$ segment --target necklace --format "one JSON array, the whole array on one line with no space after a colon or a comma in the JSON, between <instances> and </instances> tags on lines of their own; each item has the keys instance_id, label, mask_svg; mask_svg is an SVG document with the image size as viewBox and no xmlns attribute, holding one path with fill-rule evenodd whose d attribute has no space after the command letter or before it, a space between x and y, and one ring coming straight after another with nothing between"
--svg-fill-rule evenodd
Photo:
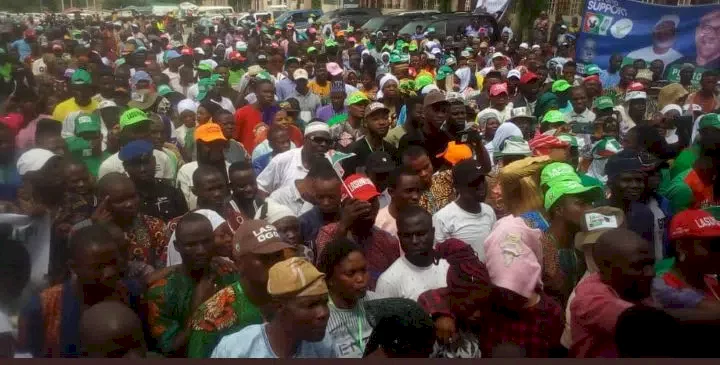
<instances>
[{"instance_id":1,"label":"necklace","mask_svg":"<svg viewBox=\"0 0 720 365\"><path fill-rule=\"evenodd\" d=\"M372 146L370 144L367 139L367 137L364 138L364 139L371 153L375 151L374 150ZM385 151L384 144L383 145L381 141L381 147L380 151Z\"/></svg>"}]
</instances>

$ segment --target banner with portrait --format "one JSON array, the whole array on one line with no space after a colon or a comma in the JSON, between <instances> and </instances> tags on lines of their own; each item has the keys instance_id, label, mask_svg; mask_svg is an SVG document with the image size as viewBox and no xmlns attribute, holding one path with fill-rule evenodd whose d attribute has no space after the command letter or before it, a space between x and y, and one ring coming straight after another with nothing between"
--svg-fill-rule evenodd
<instances>
[{"instance_id":1,"label":"banner with portrait","mask_svg":"<svg viewBox=\"0 0 720 365\"><path fill-rule=\"evenodd\" d=\"M653 61L662 60L665 67L665 80L678 81L680 67L685 63L691 63L697 67L694 77L697 81L704 70L720 68L720 5L676 6L659 5L629 0L586 0L583 12L583 21L576 47L576 56L579 63L596 64L603 69L607 69L612 54L619 53L626 57L625 63L638 59L644 59L648 65Z\"/></svg>"}]
</instances>

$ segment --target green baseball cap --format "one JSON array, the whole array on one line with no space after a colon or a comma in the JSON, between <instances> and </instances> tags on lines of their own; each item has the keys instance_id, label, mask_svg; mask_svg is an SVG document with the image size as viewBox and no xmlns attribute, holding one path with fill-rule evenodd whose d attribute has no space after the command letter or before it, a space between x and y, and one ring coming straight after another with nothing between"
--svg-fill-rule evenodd
<instances>
[{"instance_id":1,"label":"green baseball cap","mask_svg":"<svg viewBox=\"0 0 720 365\"><path fill-rule=\"evenodd\" d=\"M90 143L86 140L80 137L74 136L69 137L65 139L66 144L70 153L75 157L80 158L90 156L92 152Z\"/></svg>"},{"instance_id":2,"label":"green baseball cap","mask_svg":"<svg viewBox=\"0 0 720 365\"><path fill-rule=\"evenodd\" d=\"M312 46L307 48L307 52L308 54L312 52L317 52L317 48Z\"/></svg>"},{"instance_id":3,"label":"green baseball cap","mask_svg":"<svg viewBox=\"0 0 720 365\"><path fill-rule=\"evenodd\" d=\"M120 116L119 124L122 131L126 127L130 126L146 121L150 120L147 114L141 110L137 108L133 108L126 111Z\"/></svg>"},{"instance_id":4,"label":"green baseball cap","mask_svg":"<svg viewBox=\"0 0 720 365\"><path fill-rule=\"evenodd\" d=\"M76 85L89 85L92 83L92 79L90 73L83 69L76 69L78 70L74 71L71 77L71 84Z\"/></svg>"},{"instance_id":5,"label":"green baseball cap","mask_svg":"<svg viewBox=\"0 0 720 365\"><path fill-rule=\"evenodd\" d=\"M710 113L705 115L701 118L699 122L698 127L700 129L708 127L720 128L720 115L719 115L715 113Z\"/></svg>"},{"instance_id":6,"label":"green baseball cap","mask_svg":"<svg viewBox=\"0 0 720 365\"><path fill-rule=\"evenodd\" d=\"M201 63L197 66L197 70L201 71L212 72L213 70L211 66L207 63Z\"/></svg>"},{"instance_id":7,"label":"green baseball cap","mask_svg":"<svg viewBox=\"0 0 720 365\"><path fill-rule=\"evenodd\" d=\"M558 139L567 143L572 147L579 147L577 138L574 136L567 134L562 134L557 136Z\"/></svg>"},{"instance_id":8,"label":"green baseball cap","mask_svg":"<svg viewBox=\"0 0 720 365\"><path fill-rule=\"evenodd\" d=\"M417 76L415 80L415 90L418 91L422 90L425 86L432 84L433 84L434 81L431 75L426 74L422 74L422 75Z\"/></svg>"},{"instance_id":9,"label":"green baseball cap","mask_svg":"<svg viewBox=\"0 0 720 365\"><path fill-rule=\"evenodd\" d=\"M265 80L272 80L272 78L270 74L266 71L262 71L255 76L256 79Z\"/></svg>"},{"instance_id":10,"label":"green baseball cap","mask_svg":"<svg viewBox=\"0 0 720 365\"><path fill-rule=\"evenodd\" d=\"M437 80L443 80L448 76L454 73L454 71L448 66L443 66L438 69L436 77Z\"/></svg>"},{"instance_id":11,"label":"green baseball cap","mask_svg":"<svg viewBox=\"0 0 720 365\"><path fill-rule=\"evenodd\" d=\"M613 109L614 105L613 99L607 96L601 96L597 98L596 98L593 103L593 108L599 110Z\"/></svg>"},{"instance_id":12,"label":"green baseball cap","mask_svg":"<svg viewBox=\"0 0 720 365\"><path fill-rule=\"evenodd\" d=\"M563 92L569 89L572 86L565 80L558 80L552 83L552 92L555 93Z\"/></svg>"},{"instance_id":13,"label":"green baseball cap","mask_svg":"<svg viewBox=\"0 0 720 365\"><path fill-rule=\"evenodd\" d=\"M325 46L326 48L333 47L337 47L338 45L338 44L335 40L331 39L327 39L325 42Z\"/></svg>"},{"instance_id":14,"label":"green baseball cap","mask_svg":"<svg viewBox=\"0 0 720 365\"><path fill-rule=\"evenodd\" d=\"M555 204L558 200L567 195L583 195L589 201L594 201L601 198L603 192L601 188L597 186L589 187L584 186L578 181L567 180L563 181L559 181L551 186L545 195L544 205L545 209L549 211Z\"/></svg>"},{"instance_id":15,"label":"green baseball cap","mask_svg":"<svg viewBox=\"0 0 720 365\"><path fill-rule=\"evenodd\" d=\"M346 100L346 104L349 105L353 105L364 102L369 102L368 98L364 93L360 91L353 92L355 93L350 94Z\"/></svg>"},{"instance_id":16,"label":"green baseball cap","mask_svg":"<svg viewBox=\"0 0 720 365\"><path fill-rule=\"evenodd\" d=\"M543 117L541 121L541 123L566 123L566 121L563 113L557 110L549 110Z\"/></svg>"},{"instance_id":17,"label":"green baseball cap","mask_svg":"<svg viewBox=\"0 0 720 365\"><path fill-rule=\"evenodd\" d=\"M595 64L587 64L589 65L585 65L584 70L585 75L591 76L600 74L600 68Z\"/></svg>"},{"instance_id":18,"label":"green baseball cap","mask_svg":"<svg viewBox=\"0 0 720 365\"><path fill-rule=\"evenodd\" d=\"M82 113L75 117L74 124L74 133L78 134L86 132L100 132L101 128L100 123L100 118L95 114L86 114Z\"/></svg>"},{"instance_id":19,"label":"green baseball cap","mask_svg":"<svg viewBox=\"0 0 720 365\"><path fill-rule=\"evenodd\" d=\"M166 85L160 85L157 90L157 94L161 96L165 96L168 94L172 93L173 91L170 86Z\"/></svg>"},{"instance_id":20,"label":"green baseball cap","mask_svg":"<svg viewBox=\"0 0 720 365\"><path fill-rule=\"evenodd\" d=\"M390 60L389 60L391 64L395 64L400 63L402 62L401 58L399 54L394 53L390 55Z\"/></svg>"},{"instance_id":21,"label":"green baseball cap","mask_svg":"<svg viewBox=\"0 0 720 365\"><path fill-rule=\"evenodd\" d=\"M574 168L566 163L557 162L546 165L541 172L540 181L541 186L553 186L557 183L563 181L574 181L579 182L581 181Z\"/></svg>"}]
</instances>

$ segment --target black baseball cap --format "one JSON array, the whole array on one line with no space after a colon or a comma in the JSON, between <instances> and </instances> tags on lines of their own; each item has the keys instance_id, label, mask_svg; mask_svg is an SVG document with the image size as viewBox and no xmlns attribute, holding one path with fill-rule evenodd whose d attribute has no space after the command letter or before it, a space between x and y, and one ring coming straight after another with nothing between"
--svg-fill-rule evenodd
<instances>
[{"instance_id":1,"label":"black baseball cap","mask_svg":"<svg viewBox=\"0 0 720 365\"><path fill-rule=\"evenodd\" d=\"M484 178L486 174L481 164L476 160L472 159L468 159L459 162L453 167L452 172L454 183L461 186L468 186L477 181Z\"/></svg>"},{"instance_id":2,"label":"black baseball cap","mask_svg":"<svg viewBox=\"0 0 720 365\"><path fill-rule=\"evenodd\" d=\"M384 151L375 151L370 154L365 161L366 171L376 173L387 173L392 171L396 168L396 164L394 160L390 154Z\"/></svg>"}]
</instances>

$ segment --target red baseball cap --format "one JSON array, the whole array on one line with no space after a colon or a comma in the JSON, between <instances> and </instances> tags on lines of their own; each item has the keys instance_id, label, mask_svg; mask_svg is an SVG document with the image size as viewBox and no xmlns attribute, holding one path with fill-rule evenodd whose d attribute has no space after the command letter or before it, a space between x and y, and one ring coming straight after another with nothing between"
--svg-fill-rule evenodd
<instances>
[{"instance_id":1,"label":"red baseball cap","mask_svg":"<svg viewBox=\"0 0 720 365\"><path fill-rule=\"evenodd\" d=\"M506 83L501 83L497 84L494 84L490 89L489 95L491 96L495 96L499 95L503 93L508 94L508 90L507 85Z\"/></svg>"},{"instance_id":2,"label":"red baseball cap","mask_svg":"<svg viewBox=\"0 0 720 365\"><path fill-rule=\"evenodd\" d=\"M201 42L204 44L212 44L212 40L210 38L206 38Z\"/></svg>"},{"instance_id":3,"label":"red baseball cap","mask_svg":"<svg viewBox=\"0 0 720 365\"><path fill-rule=\"evenodd\" d=\"M645 88L643 84L638 82L631 82L626 91L628 92L637 91L645 91Z\"/></svg>"},{"instance_id":4,"label":"red baseball cap","mask_svg":"<svg viewBox=\"0 0 720 365\"><path fill-rule=\"evenodd\" d=\"M367 177L357 174L352 174L344 180L343 193L343 198L352 197L364 201L368 201L380 195L374 183Z\"/></svg>"},{"instance_id":5,"label":"red baseball cap","mask_svg":"<svg viewBox=\"0 0 720 365\"><path fill-rule=\"evenodd\" d=\"M686 238L711 238L720 237L720 223L707 211L699 209L689 209L675 214L670 223L670 239L674 240Z\"/></svg>"},{"instance_id":6,"label":"red baseball cap","mask_svg":"<svg viewBox=\"0 0 720 365\"><path fill-rule=\"evenodd\" d=\"M187 47L183 47L181 51L181 55L188 55L192 56L193 55L193 51L192 49Z\"/></svg>"},{"instance_id":7,"label":"red baseball cap","mask_svg":"<svg viewBox=\"0 0 720 365\"><path fill-rule=\"evenodd\" d=\"M521 76L520 81L521 84L529 84L539 79L538 75L532 72L528 71Z\"/></svg>"},{"instance_id":8,"label":"red baseball cap","mask_svg":"<svg viewBox=\"0 0 720 365\"><path fill-rule=\"evenodd\" d=\"M237 59L241 61L244 61L245 59L240 52L236 51L232 51L229 55L228 59L229 58L231 60Z\"/></svg>"}]
</instances>

